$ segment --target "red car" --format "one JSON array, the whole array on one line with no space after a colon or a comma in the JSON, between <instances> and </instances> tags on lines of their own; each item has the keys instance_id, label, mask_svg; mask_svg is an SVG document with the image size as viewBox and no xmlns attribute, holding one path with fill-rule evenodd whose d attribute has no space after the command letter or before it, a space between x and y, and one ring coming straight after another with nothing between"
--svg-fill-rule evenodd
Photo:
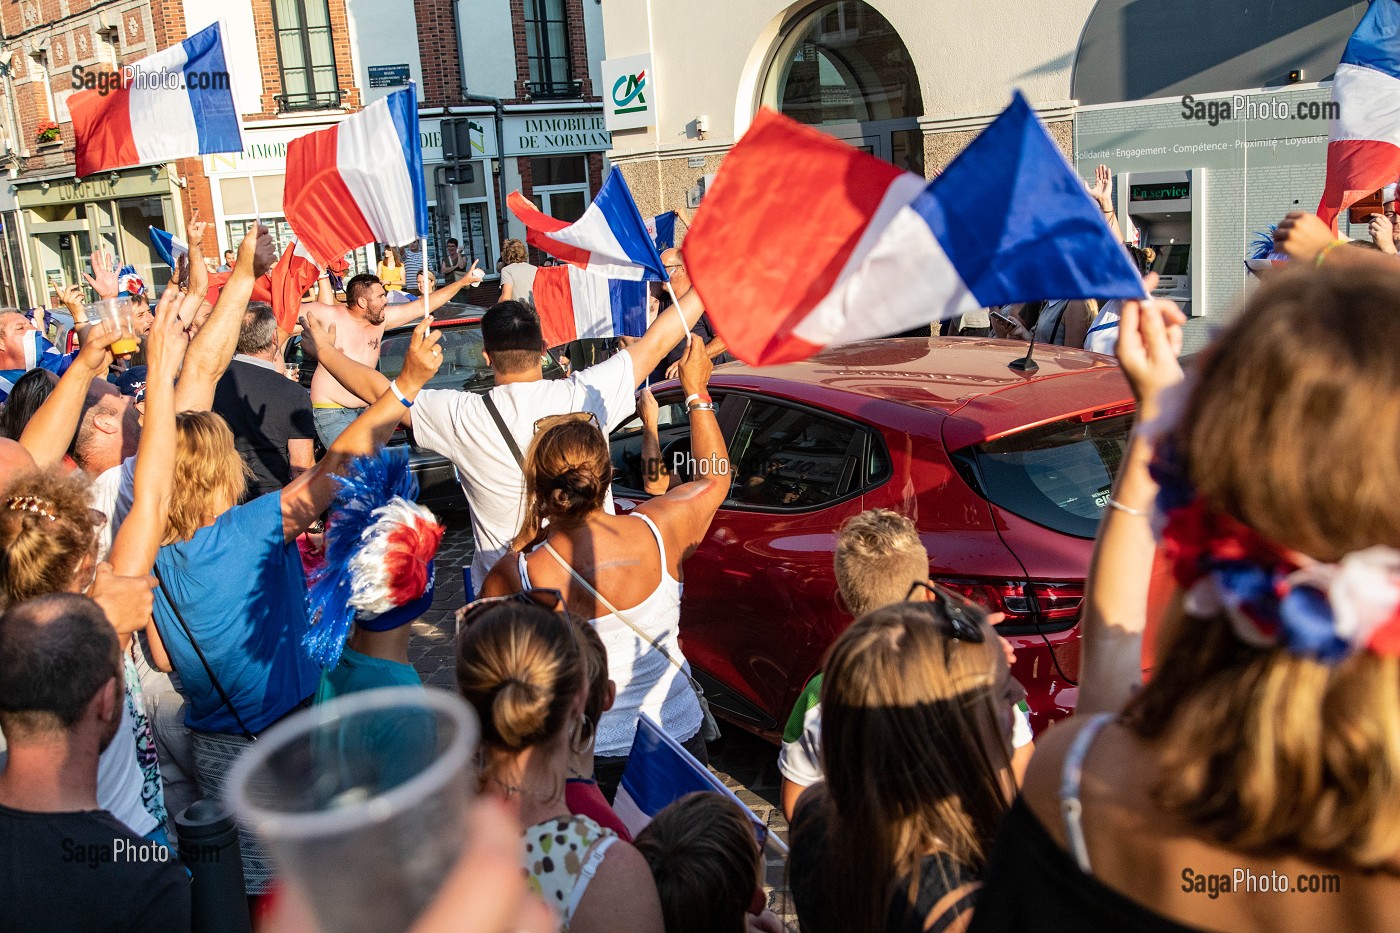
<instances>
[{"instance_id":1,"label":"red car","mask_svg":"<svg viewBox=\"0 0 1400 933\"><path fill-rule=\"evenodd\" d=\"M923 338L868 341L831 349L805 362L768 367L726 366L716 369L710 386L733 466L731 494L714 518L708 538L686 564L681 630L684 649L716 710L751 731L776 739L804 683L818 670L828 646L850 620L838 606L832 561L837 529L848 517L875 506L893 509L914 519L930 554L930 576L1007 616L999 629L1017 648L1015 674L1027 690L1036 730L1073 712L1080 655L1078 620L1091 546L1131 429L1134 406L1129 387L1112 358L1059 346L1037 348L1038 371L1025 375L1006 365L1024 353L1024 344L994 340ZM640 424L635 418L611 435L619 512L644 497ZM676 382L659 385L662 458L669 464L688 451L688 426Z\"/></svg>"}]
</instances>

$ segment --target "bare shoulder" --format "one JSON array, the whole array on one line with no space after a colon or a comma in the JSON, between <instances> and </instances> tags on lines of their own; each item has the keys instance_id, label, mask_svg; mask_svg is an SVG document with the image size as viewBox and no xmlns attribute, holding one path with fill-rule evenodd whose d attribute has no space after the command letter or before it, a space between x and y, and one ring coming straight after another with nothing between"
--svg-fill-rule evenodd
<instances>
[{"instance_id":1,"label":"bare shoulder","mask_svg":"<svg viewBox=\"0 0 1400 933\"><path fill-rule=\"evenodd\" d=\"M596 874L586 890L570 925L572 933L600 933L625 929L639 933L663 933L664 927L660 903L649 867L639 852L629 843L619 840L610 846Z\"/></svg>"},{"instance_id":2,"label":"bare shoulder","mask_svg":"<svg viewBox=\"0 0 1400 933\"><path fill-rule=\"evenodd\" d=\"M518 592L520 588L520 580L517 564L518 552L509 551L494 564L483 582L480 597L509 595Z\"/></svg>"},{"instance_id":3,"label":"bare shoulder","mask_svg":"<svg viewBox=\"0 0 1400 933\"><path fill-rule=\"evenodd\" d=\"M1021 798L1041 822L1062 845L1066 842L1060 815L1060 784L1064 763L1074 739L1091 721L1092 717L1073 716L1055 723L1048 729L1035 736L1035 750L1027 768L1021 791ZM1099 741L1112 741L1105 736Z\"/></svg>"}]
</instances>

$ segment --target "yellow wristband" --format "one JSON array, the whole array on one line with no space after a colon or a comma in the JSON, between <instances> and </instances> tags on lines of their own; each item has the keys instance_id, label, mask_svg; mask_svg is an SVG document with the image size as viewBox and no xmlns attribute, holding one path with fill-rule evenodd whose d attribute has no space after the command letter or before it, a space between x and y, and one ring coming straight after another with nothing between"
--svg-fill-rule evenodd
<instances>
[{"instance_id":1,"label":"yellow wristband","mask_svg":"<svg viewBox=\"0 0 1400 933\"><path fill-rule=\"evenodd\" d=\"M1326 245L1321 249L1315 259L1315 265L1321 267L1327 255L1332 249L1350 242L1349 240L1343 239L1337 239Z\"/></svg>"}]
</instances>

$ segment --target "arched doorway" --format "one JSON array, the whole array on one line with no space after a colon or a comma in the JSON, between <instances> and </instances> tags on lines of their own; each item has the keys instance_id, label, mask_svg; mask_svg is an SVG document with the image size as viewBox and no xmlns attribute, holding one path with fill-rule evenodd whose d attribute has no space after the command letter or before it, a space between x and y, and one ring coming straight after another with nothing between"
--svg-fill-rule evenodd
<instances>
[{"instance_id":1,"label":"arched doorway","mask_svg":"<svg viewBox=\"0 0 1400 933\"><path fill-rule=\"evenodd\" d=\"M920 175L924 173L923 138L916 119L924 112L915 66L901 38L883 15L862 0L840 0L821 4L796 17L779 42L762 84L761 103Z\"/></svg>"}]
</instances>

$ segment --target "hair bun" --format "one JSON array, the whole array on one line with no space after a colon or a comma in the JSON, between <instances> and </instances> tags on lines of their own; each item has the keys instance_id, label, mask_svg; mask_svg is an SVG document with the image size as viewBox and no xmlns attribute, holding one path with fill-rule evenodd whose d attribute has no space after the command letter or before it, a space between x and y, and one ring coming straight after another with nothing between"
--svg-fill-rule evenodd
<instances>
[{"instance_id":1,"label":"hair bun","mask_svg":"<svg viewBox=\"0 0 1400 933\"><path fill-rule=\"evenodd\" d=\"M545 727L549 711L548 699L541 687L514 676L502 684L493 701L491 713L493 724L504 745L513 750L522 749L538 736Z\"/></svg>"}]
</instances>

